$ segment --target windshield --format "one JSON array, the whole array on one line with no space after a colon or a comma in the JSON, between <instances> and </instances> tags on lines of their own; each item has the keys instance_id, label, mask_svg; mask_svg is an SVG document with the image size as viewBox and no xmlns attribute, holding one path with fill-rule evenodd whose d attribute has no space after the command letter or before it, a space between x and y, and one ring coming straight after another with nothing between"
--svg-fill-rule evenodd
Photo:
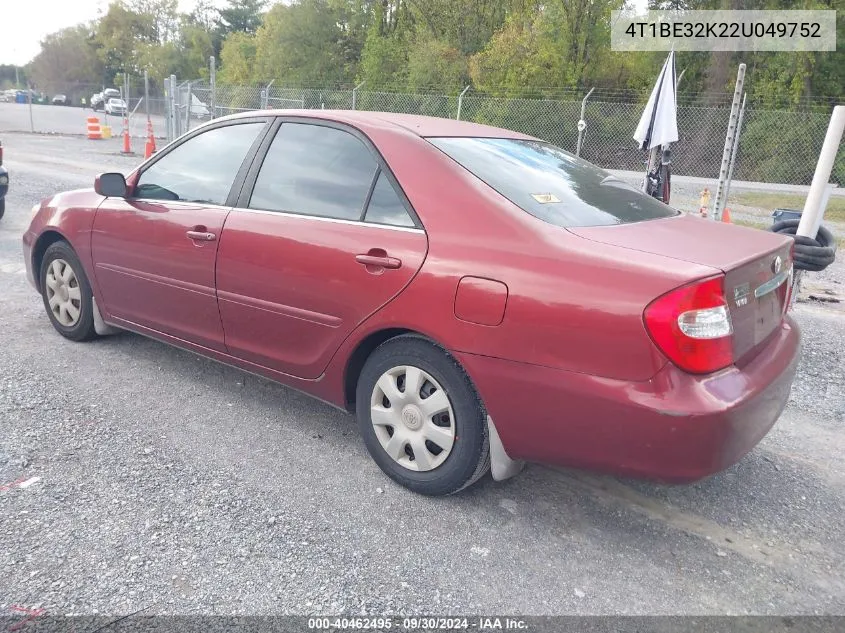
<instances>
[{"instance_id":1,"label":"windshield","mask_svg":"<svg viewBox=\"0 0 845 633\"><path fill-rule=\"evenodd\" d=\"M426 139L488 185L530 214L549 223L564 227L598 226L630 223L673 216L678 212L601 169L548 143L533 140L459 137L453 138L438 137Z\"/></svg>"}]
</instances>

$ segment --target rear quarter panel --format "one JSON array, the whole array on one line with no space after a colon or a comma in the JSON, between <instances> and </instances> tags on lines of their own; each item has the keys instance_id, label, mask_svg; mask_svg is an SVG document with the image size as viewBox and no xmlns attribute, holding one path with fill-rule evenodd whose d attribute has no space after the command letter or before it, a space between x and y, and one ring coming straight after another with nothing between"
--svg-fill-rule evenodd
<instances>
[{"instance_id":1,"label":"rear quarter panel","mask_svg":"<svg viewBox=\"0 0 845 633\"><path fill-rule=\"evenodd\" d=\"M507 359L617 379L648 381L666 362L646 332L641 315L649 301L691 279L715 274L709 267L595 243L537 219L518 208L424 140L416 136L379 130L369 133L389 163L425 227L429 240L429 253L419 274L401 295L359 327L341 350L341 358L368 334L386 328L405 328L423 333L453 351ZM504 316L498 325L481 325L456 318L454 307L459 280L470 275L501 282L507 286L507 303Z\"/></svg>"}]
</instances>

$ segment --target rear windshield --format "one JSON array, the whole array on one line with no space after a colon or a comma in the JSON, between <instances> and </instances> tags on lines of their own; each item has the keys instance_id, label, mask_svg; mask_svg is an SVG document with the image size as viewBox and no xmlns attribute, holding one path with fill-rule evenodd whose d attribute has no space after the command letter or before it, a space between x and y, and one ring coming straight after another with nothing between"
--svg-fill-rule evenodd
<instances>
[{"instance_id":1,"label":"rear windshield","mask_svg":"<svg viewBox=\"0 0 845 633\"><path fill-rule=\"evenodd\" d=\"M549 223L564 227L577 227L623 224L678 215L677 211L595 166L574 156L551 144L534 140L457 137L437 137L426 139L488 185L530 214Z\"/></svg>"}]
</instances>

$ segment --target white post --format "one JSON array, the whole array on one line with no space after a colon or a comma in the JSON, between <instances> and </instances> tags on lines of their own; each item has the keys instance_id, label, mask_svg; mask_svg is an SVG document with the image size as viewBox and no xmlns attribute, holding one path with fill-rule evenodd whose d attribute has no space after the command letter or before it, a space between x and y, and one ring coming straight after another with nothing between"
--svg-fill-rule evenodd
<instances>
[{"instance_id":1,"label":"white post","mask_svg":"<svg viewBox=\"0 0 845 633\"><path fill-rule=\"evenodd\" d=\"M735 132L739 114L740 98L743 93L744 78L746 69L746 65L742 62L739 66L731 111L728 124L716 195L714 196L712 217L713 221L720 221L725 204L725 188L735 137Z\"/></svg>"},{"instance_id":2,"label":"white post","mask_svg":"<svg viewBox=\"0 0 845 633\"><path fill-rule=\"evenodd\" d=\"M809 237L815 238L824 215L826 199L829 194L828 183L837 153L845 128L845 106L839 105L834 108L817 164L813 179L806 199L801 218L796 234Z\"/></svg>"},{"instance_id":3,"label":"white post","mask_svg":"<svg viewBox=\"0 0 845 633\"><path fill-rule=\"evenodd\" d=\"M845 106L835 106L823 144L811 184L797 229L796 235L815 238L818 232L831 191L832 186L828 184L841 139L845 130ZM797 270L793 279L792 297L790 304L791 309L799 293L804 270Z\"/></svg>"},{"instance_id":4,"label":"white post","mask_svg":"<svg viewBox=\"0 0 845 633\"><path fill-rule=\"evenodd\" d=\"M352 110L357 110L357 91L366 84L363 81L353 88L352 95Z\"/></svg>"},{"instance_id":5,"label":"white post","mask_svg":"<svg viewBox=\"0 0 845 633\"><path fill-rule=\"evenodd\" d=\"M470 87L468 84L460 94L458 98L457 113L456 119L459 120L461 119L462 101L465 94L469 89Z\"/></svg>"},{"instance_id":6,"label":"white post","mask_svg":"<svg viewBox=\"0 0 845 633\"><path fill-rule=\"evenodd\" d=\"M585 119L585 114L586 102L594 90L593 86L582 101L580 116L580 118L577 124L578 134L576 150L576 156L580 156L580 154L584 133L587 126Z\"/></svg>"}]
</instances>

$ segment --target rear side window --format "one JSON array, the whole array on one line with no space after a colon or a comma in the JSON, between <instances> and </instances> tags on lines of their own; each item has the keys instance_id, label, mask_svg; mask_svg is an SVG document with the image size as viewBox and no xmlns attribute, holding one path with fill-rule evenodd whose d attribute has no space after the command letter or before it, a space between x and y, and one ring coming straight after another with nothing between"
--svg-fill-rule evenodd
<instances>
[{"instance_id":1,"label":"rear side window","mask_svg":"<svg viewBox=\"0 0 845 633\"><path fill-rule=\"evenodd\" d=\"M353 135L345 131L321 125L293 123L283 123L269 149L259 172L249 203L250 208L274 211L283 211L316 216L359 221L377 168L376 160L365 145Z\"/></svg>"},{"instance_id":2,"label":"rear side window","mask_svg":"<svg viewBox=\"0 0 845 633\"><path fill-rule=\"evenodd\" d=\"M622 224L673 216L678 212L597 167L545 142L520 139L462 138L428 138L429 141L477 177L531 215L557 226L574 227Z\"/></svg>"},{"instance_id":3,"label":"rear side window","mask_svg":"<svg viewBox=\"0 0 845 633\"><path fill-rule=\"evenodd\" d=\"M413 227L414 223L386 175L380 171L367 208L365 218L366 222L406 227Z\"/></svg>"}]
</instances>

